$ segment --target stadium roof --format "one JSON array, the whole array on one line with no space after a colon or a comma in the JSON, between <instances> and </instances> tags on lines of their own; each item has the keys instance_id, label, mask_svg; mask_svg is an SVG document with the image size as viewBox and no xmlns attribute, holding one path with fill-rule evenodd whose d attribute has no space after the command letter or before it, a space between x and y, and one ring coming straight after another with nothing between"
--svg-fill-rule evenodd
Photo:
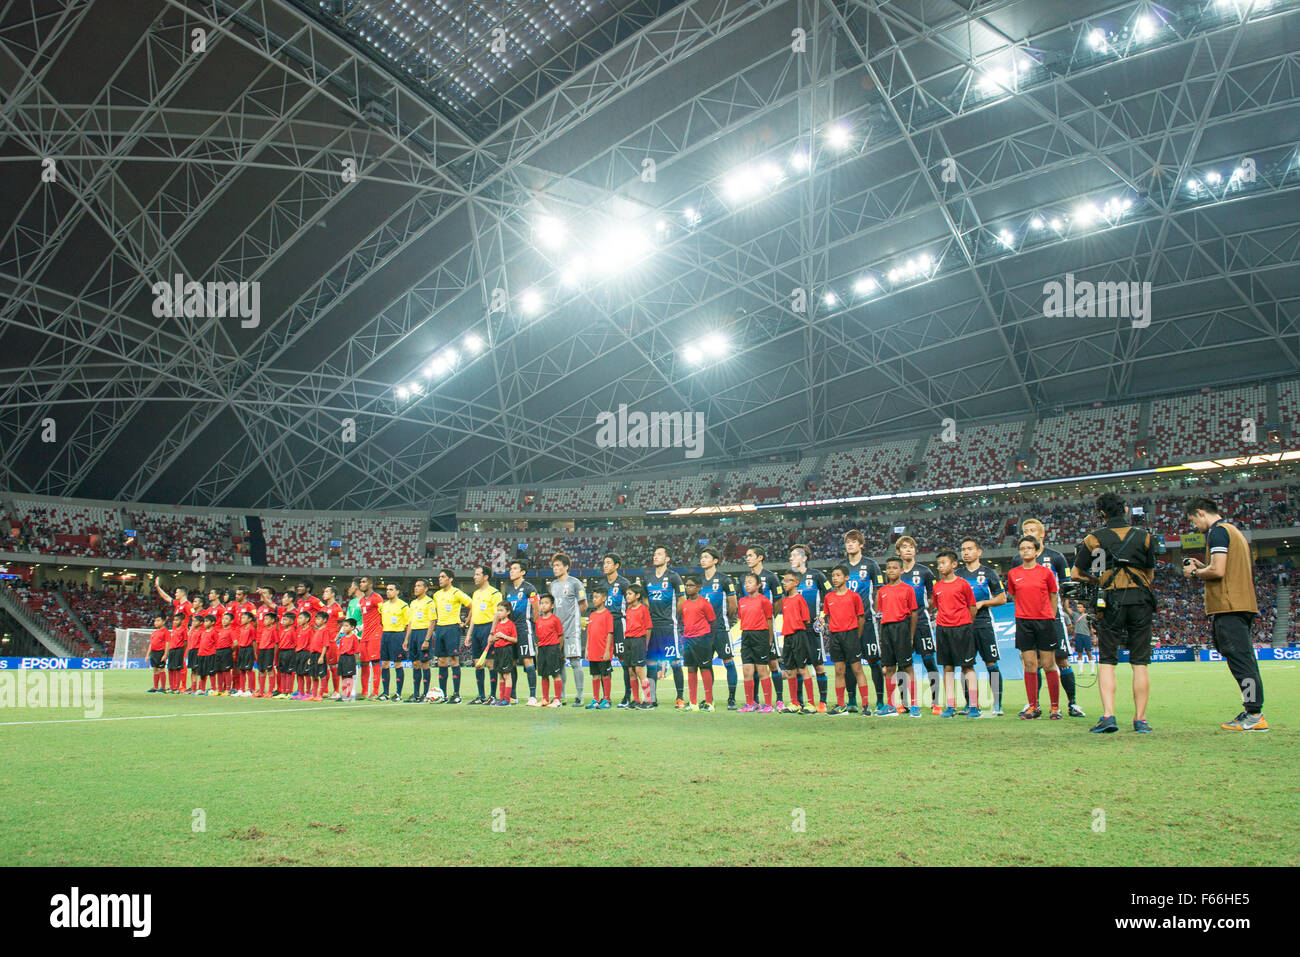
<instances>
[{"instance_id":1,"label":"stadium roof","mask_svg":"<svg viewBox=\"0 0 1300 957\"><path fill-rule=\"evenodd\" d=\"M0 10L0 82L6 188L0 195L1 485L40 494L225 506L449 509L464 486L571 480L681 463L681 451L598 446L597 413L619 407L704 413L707 463L784 453L980 419L1291 374L1300 366L1300 1L1148 3L715 0L440 4L434 0L145 0L127 5L32 0ZM1072 280L1152 283L1151 321L1045 317L1043 285ZM259 282L259 318L155 317L156 283Z\"/></svg>"}]
</instances>

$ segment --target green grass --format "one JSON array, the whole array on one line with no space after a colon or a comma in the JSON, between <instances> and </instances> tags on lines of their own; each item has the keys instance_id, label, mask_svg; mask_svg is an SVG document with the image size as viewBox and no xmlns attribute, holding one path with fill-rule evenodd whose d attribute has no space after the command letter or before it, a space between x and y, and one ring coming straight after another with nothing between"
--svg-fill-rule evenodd
<instances>
[{"instance_id":1,"label":"green grass","mask_svg":"<svg viewBox=\"0 0 1300 957\"><path fill-rule=\"evenodd\" d=\"M598 712L368 703L344 704L146 695L147 673L106 673L103 720L79 720L80 711L0 708L0 801L8 819L0 834L0 864L68 865L411 864L1015 864L1292 865L1300 852L1295 822L1300 800L1300 673L1292 663L1263 663L1270 734L1223 733L1217 724L1235 713L1235 689L1224 665L1190 663L1153 665L1152 735L1085 733L1100 707L1096 686L1079 692L1088 719L1024 722L1013 717L1024 701L1023 684L1010 686L1003 718L979 720L712 714ZM1120 667L1120 724L1127 730L1131 710L1126 667ZM504 809L504 831L492 830L494 809ZM193 830L196 808L206 816L206 830ZM1105 831L1094 830L1095 808L1105 814ZM799 808L807 829L791 829Z\"/></svg>"}]
</instances>

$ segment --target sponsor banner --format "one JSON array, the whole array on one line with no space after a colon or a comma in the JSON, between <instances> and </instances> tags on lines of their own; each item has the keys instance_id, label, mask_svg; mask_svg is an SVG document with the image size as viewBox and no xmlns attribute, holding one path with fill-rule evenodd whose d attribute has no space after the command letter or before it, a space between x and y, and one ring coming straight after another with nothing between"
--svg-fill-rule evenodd
<instances>
[{"instance_id":1,"label":"sponsor banner","mask_svg":"<svg viewBox=\"0 0 1300 957\"><path fill-rule=\"evenodd\" d=\"M1203 550L1205 547L1205 535L1202 533L1188 533L1180 536L1180 547L1184 550Z\"/></svg>"},{"instance_id":2,"label":"sponsor banner","mask_svg":"<svg viewBox=\"0 0 1300 957\"><path fill-rule=\"evenodd\" d=\"M1151 662L1189 662L1197 660L1194 650L1188 647L1176 646L1167 646L1158 648L1151 648ZM1119 652L1119 662L1127 662L1131 659L1129 650L1122 648Z\"/></svg>"},{"instance_id":3,"label":"sponsor banner","mask_svg":"<svg viewBox=\"0 0 1300 957\"><path fill-rule=\"evenodd\" d=\"M43 657L0 657L0 670L92 670L127 669L148 669L148 660L144 658L128 659L123 664L107 658L65 658Z\"/></svg>"},{"instance_id":4,"label":"sponsor banner","mask_svg":"<svg viewBox=\"0 0 1300 957\"><path fill-rule=\"evenodd\" d=\"M1300 661L1300 646L1293 645L1281 647L1255 647L1254 651L1257 660L1262 661ZM1199 655L1199 660L1204 661L1221 662L1225 659L1216 651L1211 649L1201 649Z\"/></svg>"}]
</instances>

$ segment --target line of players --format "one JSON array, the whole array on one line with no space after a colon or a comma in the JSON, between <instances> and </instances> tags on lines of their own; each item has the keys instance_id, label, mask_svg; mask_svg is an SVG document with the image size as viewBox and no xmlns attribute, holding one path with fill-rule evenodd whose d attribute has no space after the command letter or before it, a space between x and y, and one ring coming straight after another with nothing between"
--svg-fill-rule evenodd
<instances>
[{"instance_id":1,"label":"line of players","mask_svg":"<svg viewBox=\"0 0 1300 957\"><path fill-rule=\"evenodd\" d=\"M584 657L591 667L595 695L588 708L610 708L611 658L623 664L623 708L657 708L659 679L667 669L673 674L678 710L713 710L713 656L726 668L729 710L843 715L858 712L879 716L921 713L912 655L918 656L931 685L932 714L980 716L975 653L985 664L992 691L992 715L1002 715L998 653L990 609L1008 600L997 570L983 564L978 540L963 538L959 552L939 553L935 573L915 561L918 545L909 535L898 539L884 569L863 554L863 534L852 530L844 535L845 559L826 576L806 566L812 549L798 544L789 549L790 569L779 577L764 566L765 552L759 545L746 550L741 592L718 567L721 555L710 547L700 553L701 574L682 577L669 569L668 551L657 546L644 586L621 575L621 557L609 553L590 603L566 556L556 554L546 595L526 580L527 563L512 561L504 594L492 586L488 567L475 567L473 595L457 589L449 571L440 572L436 592L419 579L407 604L390 583L381 601L368 577L352 580L346 612L330 586L317 599L308 580L276 601L271 589L263 586L255 603L242 587L224 604L215 589L191 602L183 588L158 594L173 604L171 629L159 618L150 643L155 691L345 700L353 698L403 701L404 659L413 662L413 692L404 700L460 703L462 649L474 656L478 695L470 704L509 704L524 672L531 706L561 707L566 662L571 672L575 706L582 703ZM1055 584L1068 576L1064 555L1042 545L1046 530L1038 519L1026 519L1021 528L1034 545L1031 558L1051 571L1051 599L1033 610L1052 624L1016 626L1034 647L1022 650L1028 702L1021 716L1038 716L1037 689L1046 683L1056 718L1058 688L1066 688L1071 716L1081 716ZM736 701L739 679L729 630L738 619L745 705ZM837 704L828 708L827 651L834 667ZM962 675L963 708L956 710L954 675ZM433 657L439 666L439 690L429 695ZM771 625L781 614L783 639L779 648ZM469 609L468 629L462 634L461 608ZM396 694L390 694L391 671L396 670ZM1017 619L1031 602L1017 602ZM689 702L685 690L684 669L690 680Z\"/></svg>"}]
</instances>

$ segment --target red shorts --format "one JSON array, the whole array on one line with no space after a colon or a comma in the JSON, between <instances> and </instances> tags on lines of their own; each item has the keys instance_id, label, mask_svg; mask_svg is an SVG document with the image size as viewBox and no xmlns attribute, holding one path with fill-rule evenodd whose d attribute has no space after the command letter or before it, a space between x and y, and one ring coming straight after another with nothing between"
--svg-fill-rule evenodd
<instances>
[{"instance_id":1,"label":"red shorts","mask_svg":"<svg viewBox=\"0 0 1300 957\"><path fill-rule=\"evenodd\" d=\"M333 642L328 642L325 647L325 657L327 665L332 666L336 666L339 658L339 652L337 644Z\"/></svg>"},{"instance_id":2,"label":"red shorts","mask_svg":"<svg viewBox=\"0 0 1300 957\"><path fill-rule=\"evenodd\" d=\"M369 663L379 661L380 657L380 651L381 637L377 636L373 638L362 638L360 641L360 650L359 661L363 663Z\"/></svg>"}]
</instances>

